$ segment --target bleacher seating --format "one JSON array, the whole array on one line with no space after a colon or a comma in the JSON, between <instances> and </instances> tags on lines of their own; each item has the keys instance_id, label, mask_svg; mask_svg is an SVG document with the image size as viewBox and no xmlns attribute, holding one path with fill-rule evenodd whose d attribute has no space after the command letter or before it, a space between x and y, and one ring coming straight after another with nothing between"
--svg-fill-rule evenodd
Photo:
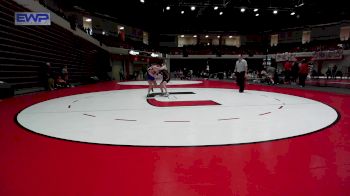
<instances>
[{"instance_id":1,"label":"bleacher seating","mask_svg":"<svg viewBox=\"0 0 350 196\"><path fill-rule=\"evenodd\" d=\"M100 71L100 67L108 61L108 53L100 48L81 38L76 36L71 32L53 23L49 26L18 26L14 25L14 12L29 12L27 9L10 0L2 0L0 7L0 80L13 85L16 89L43 86L41 73L46 62L50 62L55 72L60 72L63 66L67 65L69 70L70 82L79 82L86 77L94 75Z\"/></svg>"}]
</instances>

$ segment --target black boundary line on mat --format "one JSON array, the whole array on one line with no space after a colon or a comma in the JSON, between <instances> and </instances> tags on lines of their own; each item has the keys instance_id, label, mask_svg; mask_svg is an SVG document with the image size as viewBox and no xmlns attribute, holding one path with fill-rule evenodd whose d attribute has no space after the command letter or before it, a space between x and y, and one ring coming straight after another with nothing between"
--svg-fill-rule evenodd
<instances>
[{"instance_id":1,"label":"black boundary line on mat","mask_svg":"<svg viewBox=\"0 0 350 196\"><path fill-rule=\"evenodd\" d=\"M265 112L267 113L262 113L258 115L261 116L267 115L273 112Z\"/></svg>"},{"instance_id":2,"label":"black boundary line on mat","mask_svg":"<svg viewBox=\"0 0 350 196\"><path fill-rule=\"evenodd\" d=\"M202 145L180 146L182 145L175 146L171 146L161 145L157 146L141 145L134 145L112 144L106 144L90 142L72 140L50 136L40 133L31 130L23 126L19 123L17 118L19 114L20 113L25 109L35 104L36 104L49 100L45 100L33 104L22 109L14 116L14 122L20 127L26 131L32 134L38 135L49 138L54 139L70 142L78 143L82 144L97 145L111 146L122 147L146 148L187 148L214 147L223 147L227 146L248 145L264 143L267 143L276 141L287 140L299 137L315 134L324 130L331 127L341 120L341 115L338 110L328 104L318 101L317 102L324 104L333 109L337 113L337 117L335 121L329 125L318 130L312 132L290 137L276 139L261 141L245 143L224 144ZM279 93L282 94L309 99L315 101L317 101L316 100L296 95L287 94L283 93ZM264 91L260 90L252 90L255 91L277 93L277 92ZM61 98L62 97L57 97L53 99ZM221 89L225 89L227 88L223 88ZM321 91L316 91L319 92Z\"/></svg>"},{"instance_id":3,"label":"black boundary line on mat","mask_svg":"<svg viewBox=\"0 0 350 196\"><path fill-rule=\"evenodd\" d=\"M83 115L91 117L95 117L97 116L93 115L83 113Z\"/></svg>"},{"instance_id":4,"label":"black boundary line on mat","mask_svg":"<svg viewBox=\"0 0 350 196\"><path fill-rule=\"evenodd\" d=\"M138 120L130 119L120 119L118 118L113 120L124 121L136 121Z\"/></svg>"}]
</instances>

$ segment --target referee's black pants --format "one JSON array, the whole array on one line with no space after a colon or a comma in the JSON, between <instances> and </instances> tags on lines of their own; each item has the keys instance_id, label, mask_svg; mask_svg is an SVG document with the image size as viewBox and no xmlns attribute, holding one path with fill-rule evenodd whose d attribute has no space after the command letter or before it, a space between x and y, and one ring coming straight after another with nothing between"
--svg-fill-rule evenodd
<instances>
[{"instance_id":1,"label":"referee's black pants","mask_svg":"<svg viewBox=\"0 0 350 196\"><path fill-rule=\"evenodd\" d=\"M237 84L239 87L239 92L244 92L245 82L245 71L241 72L237 72L236 74L236 78Z\"/></svg>"}]
</instances>

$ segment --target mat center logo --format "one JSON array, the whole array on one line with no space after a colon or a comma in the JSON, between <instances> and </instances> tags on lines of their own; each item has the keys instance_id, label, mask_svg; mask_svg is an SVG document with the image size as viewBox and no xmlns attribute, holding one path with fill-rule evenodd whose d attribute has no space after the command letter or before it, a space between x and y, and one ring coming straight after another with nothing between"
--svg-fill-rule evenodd
<instances>
[{"instance_id":1,"label":"mat center logo","mask_svg":"<svg viewBox=\"0 0 350 196\"><path fill-rule=\"evenodd\" d=\"M159 101L154 97L158 96L162 96L162 93L151 93L147 98L147 102L152 105L158 107L174 107L179 106L177 107L190 106L198 106L217 105L222 105L212 100L202 100L184 101ZM174 93L169 93L169 96L180 95L187 95L196 94L193 92L172 92Z\"/></svg>"}]
</instances>

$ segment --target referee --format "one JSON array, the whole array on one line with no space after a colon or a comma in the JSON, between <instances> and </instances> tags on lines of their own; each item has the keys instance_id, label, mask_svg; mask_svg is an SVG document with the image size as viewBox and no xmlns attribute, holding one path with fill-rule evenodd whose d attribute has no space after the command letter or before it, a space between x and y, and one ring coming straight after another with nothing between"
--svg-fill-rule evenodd
<instances>
[{"instance_id":1,"label":"referee","mask_svg":"<svg viewBox=\"0 0 350 196\"><path fill-rule=\"evenodd\" d=\"M243 59L242 55L239 55L239 59L236 62L235 70L236 76L237 85L239 86L239 92L242 93L244 92L245 82L245 80L248 69L247 61L244 59Z\"/></svg>"}]
</instances>

